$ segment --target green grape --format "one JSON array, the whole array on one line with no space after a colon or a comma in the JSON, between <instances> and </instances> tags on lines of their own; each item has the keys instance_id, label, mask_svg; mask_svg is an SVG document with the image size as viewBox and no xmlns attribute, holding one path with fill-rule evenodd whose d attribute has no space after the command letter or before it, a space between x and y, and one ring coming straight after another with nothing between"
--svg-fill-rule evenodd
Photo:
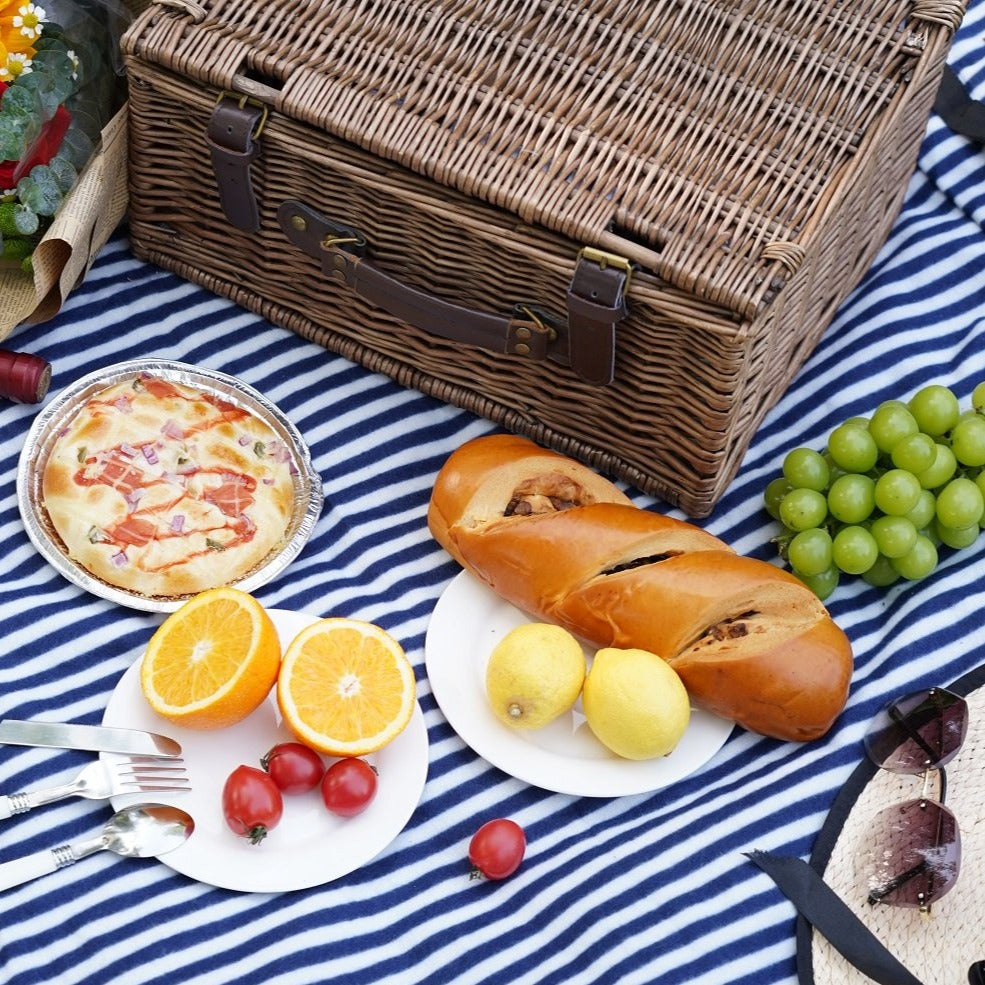
<instances>
[{"instance_id":1,"label":"green grape","mask_svg":"<svg viewBox=\"0 0 985 985\"><path fill-rule=\"evenodd\" d=\"M899 580L900 576L893 567L890 559L880 554L871 567L861 575L864 581L875 587L887 587Z\"/></svg>"},{"instance_id":2,"label":"green grape","mask_svg":"<svg viewBox=\"0 0 985 985\"><path fill-rule=\"evenodd\" d=\"M976 484L985 498L985 470L981 471L975 479ZM979 522L982 527L985 528L985 515L984 513Z\"/></svg>"},{"instance_id":3,"label":"green grape","mask_svg":"<svg viewBox=\"0 0 985 985\"><path fill-rule=\"evenodd\" d=\"M959 477L954 479L938 492L936 502L936 516L941 525L952 528L960 528L977 525L985 509L985 498L976 482L964 477Z\"/></svg>"},{"instance_id":4,"label":"green grape","mask_svg":"<svg viewBox=\"0 0 985 985\"><path fill-rule=\"evenodd\" d=\"M823 456L811 448L801 447L793 450L786 455L782 468L783 474L793 488L807 488L820 492L827 488L829 477L829 467Z\"/></svg>"},{"instance_id":5,"label":"green grape","mask_svg":"<svg viewBox=\"0 0 985 985\"><path fill-rule=\"evenodd\" d=\"M835 536L832 543L832 552L834 563L840 570L848 574L862 574L874 564L879 554L879 549L873 536L866 528L856 525L843 527Z\"/></svg>"},{"instance_id":6,"label":"green grape","mask_svg":"<svg viewBox=\"0 0 985 985\"><path fill-rule=\"evenodd\" d=\"M985 382L981 382L974 387L971 400L973 409L977 412L985 412Z\"/></svg>"},{"instance_id":7,"label":"green grape","mask_svg":"<svg viewBox=\"0 0 985 985\"><path fill-rule=\"evenodd\" d=\"M957 461L966 466L977 467L985 465L985 417L976 415L967 417L958 421L951 433L951 449Z\"/></svg>"},{"instance_id":8,"label":"green grape","mask_svg":"<svg viewBox=\"0 0 985 985\"><path fill-rule=\"evenodd\" d=\"M891 559L892 567L904 578L910 580L918 580L928 575L934 571L938 562L937 550L933 542L927 537L919 534L917 540L910 552L900 558Z\"/></svg>"},{"instance_id":9,"label":"green grape","mask_svg":"<svg viewBox=\"0 0 985 985\"><path fill-rule=\"evenodd\" d=\"M917 474L924 471L932 466L936 459L936 443L930 435L923 433L916 433L903 438L894 445L891 454L891 459L894 466Z\"/></svg>"},{"instance_id":10,"label":"green grape","mask_svg":"<svg viewBox=\"0 0 985 985\"><path fill-rule=\"evenodd\" d=\"M874 481L866 475L847 473L834 481L827 495L827 506L832 516L845 523L853 524L862 522L868 518L875 506Z\"/></svg>"},{"instance_id":11,"label":"green grape","mask_svg":"<svg viewBox=\"0 0 985 985\"><path fill-rule=\"evenodd\" d=\"M843 422L847 425L862 428L868 430L869 418L862 416L855 416Z\"/></svg>"},{"instance_id":12,"label":"green grape","mask_svg":"<svg viewBox=\"0 0 985 985\"><path fill-rule=\"evenodd\" d=\"M954 426L959 416L959 403L957 398L949 388L938 384L931 384L920 389L910 400L908 406L922 432L935 438L944 434Z\"/></svg>"},{"instance_id":13,"label":"green grape","mask_svg":"<svg viewBox=\"0 0 985 985\"><path fill-rule=\"evenodd\" d=\"M978 523L960 528L947 527L937 520L934 527L935 532L942 543L951 548L962 549L973 545L981 532L981 528Z\"/></svg>"},{"instance_id":14,"label":"green grape","mask_svg":"<svg viewBox=\"0 0 985 985\"><path fill-rule=\"evenodd\" d=\"M941 443L937 443L935 462L930 468L918 473L917 477L922 488L932 490L943 485L952 478L957 468L957 461L951 448Z\"/></svg>"},{"instance_id":15,"label":"green grape","mask_svg":"<svg viewBox=\"0 0 985 985\"><path fill-rule=\"evenodd\" d=\"M916 505L905 516L918 531L929 526L936 518L936 498L933 492L927 489L922 489Z\"/></svg>"},{"instance_id":16,"label":"green grape","mask_svg":"<svg viewBox=\"0 0 985 985\"><path fill-rule=\"evenodd\" d=\"M828 452L836 465L847 473L864 473L873 468L878 460L879 450L873 437L865 428L846 423L837 427L831 434L828 441Z\"/></svg>"},{"instance_id":17,"label":"green grape","mask_svg":"<svg viewBox=\"0 0 985 985\"><path fill-rule=\"evenodd\" d=\"M920 496L921 484L914 474L902 469L892 469L879 477L875 484L874 494L876 507L886 514L897 516L903 516L916 506Z\"/></svg>"},{"instance_id":18,"label":"green grape","mask_svg":"<svg viewBox=\"0 0 985 985\"><path fill-rule=\"evenodd\" d=\"M787 549L787 557L796 574L808 577L817 577L832 566L832 538L826 530L818 528L810 528L797 533L790 542Z\"/></svg>"},{"instance_id":19,"label":"green grape","mask_svg":"<svg viewBox=\"0 0 985 985\"><path fill-rule=\"evenodd\" d=\"M776 519L780 519L779 509L779 505L784 496L794 488L785 478L781 476L772 480L768 483L764 492L764 506L770 516Z\"/></svg>"},{"instance_id":20,"label":"green grape","mask_svg":"<svg viewBox=\"0 0 985 985\"><path fill-rule=\"evenodd\" d=\"M887 516L878 517L871 525L870 531L877 544L880 554L888 558L895 558L900 557L909 552L915 544L918 533L917 529L911 521L903 516Z\"/></svg>"},{"instance_id":21,"label":"green grape","mask_svg":"<svg viewBox=\"0 0 985 985\"><path fill-rule=\"evenodd\" d=\"M914 417L905 404L900 401L890 400L879 405L869 421L868 429L881 452L889 454L896 443L906 436L918 433L920 429Z\"/></svg>"},{"instance_id":22,"label":"green grape","mask_svg":"<svg viewBox=\"0 0 985 985\"><path fill-rule=\"evenodd\" d=\"M794 574L823 601L830 596L839 583L840 573L836 567L832 566L825 571L817 575L811 576L804 575L795 571Z\"/></svg>"},{"instance_id":23,"label":"green grape","mask_svg":"<svg viewBox=\"0 0 985 985\"><path fill-rule=\"evenodd\" d=\"M782 500L779 507L780 519L786 526L792 530L800 531L819 526L824 520L827 514L827 505L825 497L819 491L803 488L791 490Z\"/></svg>"}]
</instances>

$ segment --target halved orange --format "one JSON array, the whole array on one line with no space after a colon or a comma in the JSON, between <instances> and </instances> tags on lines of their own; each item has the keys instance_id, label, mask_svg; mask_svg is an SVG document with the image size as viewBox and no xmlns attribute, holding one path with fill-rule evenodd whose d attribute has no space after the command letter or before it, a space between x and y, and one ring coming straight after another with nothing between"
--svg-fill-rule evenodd
<instances>
[{"instance_id":1,"label":"halved orange","mask_svg":"<svg viewBox=\"0 0 985 985\"><path fill-rule=\"evenodd\" d=\"M337 756L362 756L379 749L394 739L408 724L416 702L414 671L400 644L382 628L367 622L339 617L322 619L301 631L286 648L278 681L278 701L285 723L301 742L327 754Z\"/></svg>"},{"instance_id":2,"label":"halved orange","mask_svg":"<svg viewBox=\"0 0 985 985\"><path fill-rule=\"evenodd\" d=\"M247 593L227 586L199 593L168 616L151 638L141 665L140 679L142 691L153 710L167 720L192 729L216 729L232 725L246 717L264 701L277 679L282 651L276 628L261 604Z\"/></svg>"}]
</instances>

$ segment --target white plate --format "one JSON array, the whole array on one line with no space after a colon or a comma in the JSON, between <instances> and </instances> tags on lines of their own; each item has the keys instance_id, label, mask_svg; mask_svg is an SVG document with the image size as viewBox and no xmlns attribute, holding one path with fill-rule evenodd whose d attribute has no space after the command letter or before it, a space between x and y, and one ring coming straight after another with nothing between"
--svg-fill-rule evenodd
<instances>
[{"instance_id":1,"label":"white plate","mask_svg":"<svg viewBox=\"0 0 985 985\"><path fill-rule=\"evenodd\" d=\"M489 707L485 690L485 669L489 656L500 637L531 619L464 571L454 578L437 602L428 627L425 647L426 665L432 691L445 717L462 739L490 763L516 778L547 790L581 796L610 797L653 792L697 771L721 748L731 732L735 723L694 708L686 733L670 756L644 761L630 761L616 756L604 747L589 730L578 701L572 711L539 730L515 731L500 723Z\"/></svg>"},{"instance_id":2,"label":"white plate","mask_svg":"<svg viewBox=\"0 0 985 985\"><path fill-rule=\"evenodd\" d=\"M222 814L221 795L226 777L240 764L259 766L259 760L276 742L294 740L281 721L274 694L249 717L234 726L216 731L192 731L164 721L151 710L140 689L138 659L124 674L109 701L103 721L105 725L161 732L179 741L192 789L181 793L130 794L112 799L114 810L143 800L169 803L187 810L196 823L190 839L176 850L161 857L160 862L203 883L238 891L281 892L325 884L361 867L383 851L405 827L420 800L428 769L428 741L422 713L417 703L406 730L381 750L365 758L379 770L378 794L362 815L341 819L325 810L318 788L308 794L285 796L283 819L257 847L227 828ZM284 646L318 617L271 608L270 613ZM102 754L104 760L117 760L125 757Z\"/></svg>"}]
</instances>

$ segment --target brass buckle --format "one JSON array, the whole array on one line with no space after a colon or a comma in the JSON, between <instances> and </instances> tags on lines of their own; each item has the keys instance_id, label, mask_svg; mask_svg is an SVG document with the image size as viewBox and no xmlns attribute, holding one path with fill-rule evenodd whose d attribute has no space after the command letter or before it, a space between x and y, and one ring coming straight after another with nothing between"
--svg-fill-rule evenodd
<instances>
[{"instance_id":1,"label":"brass buckle","mask_svg":"<svg viewBox=\"0 0 985 985\"><path fill-rule=\"evenodd\" d=\"M518 303L514 305L514 313L517 315L524 315L528 319L534 323L540 333L545 335L549 343L555 342L559 336L556 328L547 321L549 317L546 312L540 310L531 305L523 303Z\"/></svg>"},{"instance_id":2,"label":"brass buckle","mask_svg":"<svg viewBox=\"0 0 985 985\"><path fill-rule=\"evenodd\" d=\"M261 116L252 134L251 139L256 140L260 137L268 118L269 111L267 105L258 99L243 94L239 94L225 90L220 91L215 105L219 105L224 99L228 98L236 101L239 108L242 109L248 105L254 106L261 109Z\"/></svg>"},{"instance_id":3,"label":"brass buckle","mask_svg":"<svg viewBox=\"0 0 985 985\"><path fill-rule=\"evenodd\" d=\"M579 251L578 257L597 264L604 270L611 266L624 271L625 279L621 292L623 296L627 294L633 270L633 264L629 259L597 248L585 247Z\"/></svg>"}]
</instances>

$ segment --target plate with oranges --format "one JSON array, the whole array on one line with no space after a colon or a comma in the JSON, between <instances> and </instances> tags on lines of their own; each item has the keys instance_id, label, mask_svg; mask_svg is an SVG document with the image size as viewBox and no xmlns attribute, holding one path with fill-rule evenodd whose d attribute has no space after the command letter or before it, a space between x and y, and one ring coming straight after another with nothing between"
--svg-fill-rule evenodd
<instances>
[{"instance_id":1,"label":"plate with oranges","mask_svg":"<svg viewBox=\"0 0 985 985\"><path fill-rule=\"evenodd\" d=\"M181 806L193 816L196 828L186 843L160 860L176 871L215 887L248 892L284 892L325 884L358 869L386 850L407 824L420 800L428 769L428 740L422 713L414 692L414 676L398 643L378 627L348 619L323 619L309 614L262 608L251 597L221 588L195 613L193 600L163 623L139 658L124 672L107 705L104 725L165 733L180 743L191 789L182 792L117 796L112 802L115 810L142 799ZM342 817L328 811L318 787L301 794L284 794L282 818L258 845L232 831L224 818L222 799L225 780L241 764L260 768L260 760L278 743L299 741L316 749L328 769L338 758L357 756L372 765L378 776L376 796L358 816ZM343 734L320 715L339 721L338 706L359 692L390 690L386 720ZM230 675L222 646L211 648L211 639L229 640L252 654ZM344 665L344 654L359 650L362 680ZM317 695L309 689L314 681L333 681L334 693ZM282 654L270 686L271 660L265 649ZM275 630L276 642L264 634L264 615ZM254 709L234 722L244 701Z\"/></svg>"}]
</instances>

